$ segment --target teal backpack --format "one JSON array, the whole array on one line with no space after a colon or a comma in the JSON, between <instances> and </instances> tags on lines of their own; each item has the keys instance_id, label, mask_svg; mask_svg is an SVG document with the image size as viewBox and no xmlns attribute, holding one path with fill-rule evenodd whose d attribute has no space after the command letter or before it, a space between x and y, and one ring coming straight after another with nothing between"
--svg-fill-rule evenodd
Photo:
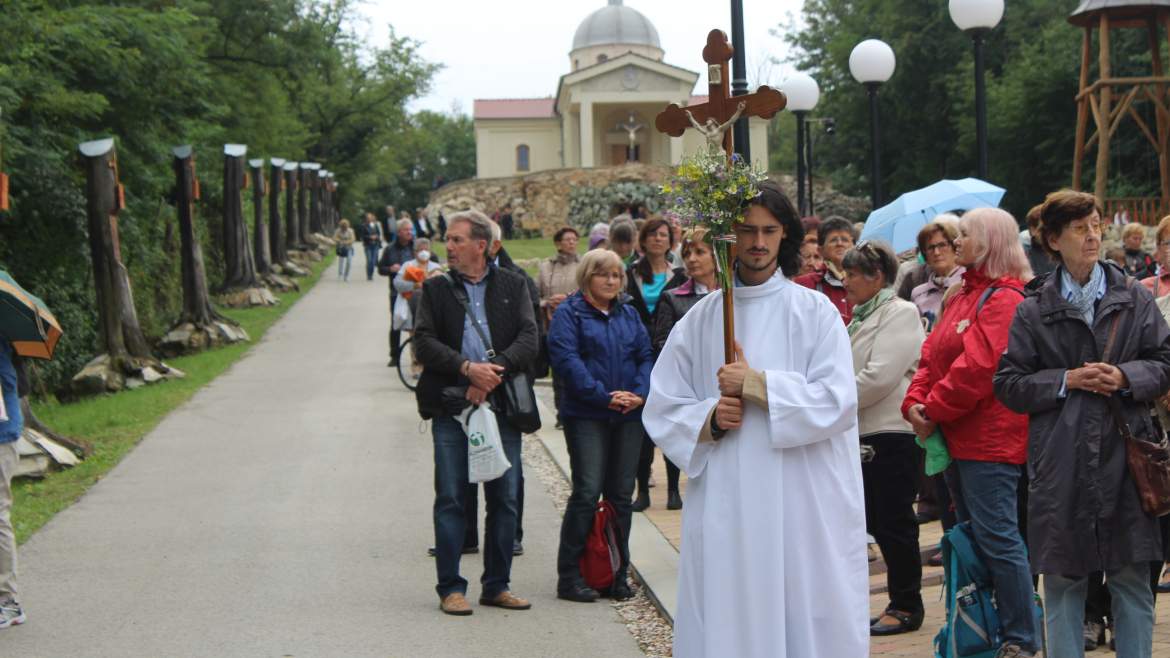
<instances>
[{"instance_id":1,"label":"teal backpack","mask_svg":"<svg viewBox=\"0 0 1170 658\"><path fill-rule=\"evenodd\" d=\"M934 658L993 658L1003 642L1002 628L998 615L991 575L973 538L970 522L963 522L952 527L943 537L941 545L945 576L944 595L946 606L946 620L934 640ZM1043 610L1038 600L1035 606L1038 628L1043 628Z\"/></svg>"},{"instance_id":2,"label":"teal backpack","mask_svg":"<svg viewBox=\"0 0 1170 658\"><path fill-rule=\"evenodd\" d=\"M996 608L991 574L985 565L974 542L969 521L955 525L944 535L941 544L945 576L944 596L946 605L946 620L934 640L935 658L993 658L1002 643L1002 630Z\"/></svg>"}]
</instances>

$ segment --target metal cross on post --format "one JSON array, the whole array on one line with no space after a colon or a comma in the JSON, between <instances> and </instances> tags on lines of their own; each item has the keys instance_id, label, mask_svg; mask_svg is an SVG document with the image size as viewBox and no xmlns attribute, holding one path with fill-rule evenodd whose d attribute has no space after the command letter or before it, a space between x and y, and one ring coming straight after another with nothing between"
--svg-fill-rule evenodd
<instances>
[{"instance_id":1,"label":"metal cross on post","mask_svg":"<svg viewBox=\"0 0 1170 658\"><path fill-rule=\"evenodd\" d=\"M687 128L696 128L705 136L709 144L721 145L726 157L731 161L733 150L733 138L730 129L736 119L756 116L768 120L786 107L786 98L783 93L767 86L760 86L756 93L732 97L729 90L729 62L735 53L725 33L715 28L709 34L701 56L708 65L709 102L684 108L672 103L656 116L655 126L658 131L673 137L681 137ZM734 314L732 290L726 287L723 291L723 314L725 363L734 362ZM713 236L714 240L729 243L728 263L734 263L736 253L733 235Z\"/></svg>"}]
</instances>

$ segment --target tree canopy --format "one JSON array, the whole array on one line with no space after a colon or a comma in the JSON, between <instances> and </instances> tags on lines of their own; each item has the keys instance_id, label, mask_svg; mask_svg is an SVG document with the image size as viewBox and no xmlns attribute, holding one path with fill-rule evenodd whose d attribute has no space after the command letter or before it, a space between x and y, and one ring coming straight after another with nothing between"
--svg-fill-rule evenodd
<instances>
[{"instance_id":1,"label":"tree canopy","mask_svg":"<svg viewBox=\"0 0 1170 658\"><path fill-rule=\"evenodd\" d=\"M194 144L202 198L196 213L212 281L223 276L218 252L222 197L222 144L247 143L249 157L276 157L319 162L337 175L343 215L350 216L401 200L417 204L421 181L455 177L475 166L470 121L462 117L409 112L409 104L426 93L439 66L420 57L417 42L392 30L388 40L376 46L363 42L353 28L357 21L354 0L129 0L115 4L96 0L7 0L0 17L0 169L11 176L11 210L0 218L0 265L46 300L67 331L53 362L40 369L42 382L53 388L91 356L96 334L86 240L82 174L78 165L77 143L105 136L115 137L127 205L118 217L124 259L137 286L135 302L147 334L159 336L178 315L180 302L171 146Z\"/></svg>"},{"instance_id":2,"label":"tree canopy","mask_svg":"<svg viewBox=\"0 0 1170 658\"><path fill-rule=\"evenodd\" d=\"M852 47L865 38L878 38L892 46L898 66L892 78L879 89L883 183L886 200L939 179L974 176L977 166L974 119L974 64L971 39L952 23L945 2L922 0L805 0L802 26L781 26L777 31L796 49L794 64L817 79L823 95L813 115L835 117L837 132L831 140L820 139L816 157L817 176L830 176L839 190L865 197L870 187L869 111L864 88L852 78L847 64ZM984 48L987 72L990 181L1008 189L1003 204L1019 218L1049 191L1071 185L1078 77L1082 31L1065 21L1076 3L1063 1L1056 12L1050 0L1018 0L1008 3L1003 21L988 37ZM1157 193L1157 161L1138 129L1130 123L1119 130L1111 148L1110 195L1117 196ZM1114 30L1113 35L1114 75L1149 75L1150 65L1144 30ZM793 151L793 127L780 123L771 133L781 152ZM773 164L794 163L792 156L782 153ZM1086 163L1086 181L1091 190L1092 157ZM1151 121L1152 107L1138 108Z\"/></svg>"}]
</instances>

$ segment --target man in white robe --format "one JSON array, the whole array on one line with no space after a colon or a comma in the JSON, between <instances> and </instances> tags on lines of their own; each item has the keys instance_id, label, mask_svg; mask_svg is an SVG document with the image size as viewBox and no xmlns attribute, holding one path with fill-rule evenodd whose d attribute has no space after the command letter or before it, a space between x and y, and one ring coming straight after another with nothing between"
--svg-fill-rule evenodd
<instances>
[{"instance_id":1,"label":"man in white robe","mask_svg":"<svg viewBox=\"0 0 1170 658\"><path fill-rule=\"evenodd\" d=\"M735 295L735 328L740 349L738 363L723 365L722 294L709 295L688 312L673 330L655 366L643 421L652 439L689 477L684 513L674 647L675 658L734 656L738 658L863 658L868 655L868 573L863 492L859 453L856 390L849 339L838 312L824 295L792 283L785 275L795 273L802 232L795 210L779 188L767 184L736 229L740 252Z\"/></svg>"}]
</instances>

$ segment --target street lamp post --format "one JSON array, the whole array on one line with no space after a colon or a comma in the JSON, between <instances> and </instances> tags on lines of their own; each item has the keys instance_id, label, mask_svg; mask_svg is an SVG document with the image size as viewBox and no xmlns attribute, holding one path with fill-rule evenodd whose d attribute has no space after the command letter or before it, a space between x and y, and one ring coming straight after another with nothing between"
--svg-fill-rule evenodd
<instances>
[{"instance_id":1,"label":"street lamp post","mask_svg":"<svg viewBox=\"0 0 1170 658\"><path fill-rule=\"evenodd\" d=\"M731 23L733 52L731 90L734 97L748 94L748 88L744 36L744 25L743 4L742 0L731 0ZM742 156L745 162L751 162L748 116L741 116L733 126L733 145L734 151Z\"/></svg>"},{"instance_id":2,"label":"street lamp post","mask_svg":"<svg viewBox=\"0 0 1170 658\"><path fill-rule=\"evenodd\" d=\"M882 199L880 155L880 133L878 103L878 91L881 84L885 82L893 75L896 64L896 60L893 50L885 43L876 39L867 39L856 45L850 54L849 67L854 78L865 86L869 97L871 137L871 172L872 182L871 201L874 209L880 207Z\"/></svg>"},{"instance_id":3,"label":"street lamp post","mask_svg":"<svg viewBox=\"0 0 1170 658\"><path fill-rule=\"evenodd\" d=\"M953 23L971 36L974 48L975 68L976 135L978 154L978 178L986 180L988 176L988 159L986 101L983 43L986 36L1002 19L1004 8L1004 0L950 0L948 6Z\"/></svg>"},{"instance_id":4,"label":"street lamp post","mask_svg":"<svg viewBox=\"0 0 1170 658\"><path fill-rule=\"evenodd\" d=\"M812 129L812 123L823 124L826 135L832 136L835 132L835 119L828 117L807 119L805 124L806 132L805 136L806 154L808 211L807 215L815 215L814 173L815 163L814 155L815 137L816 133Z\"/></svg>"},{"instance_id":5,"label":"street lamp post","mask_svg":"<svg viewBox=\"0 0 1170 658\"><path fill-rule=\"evenodd\" d=\"M810 206L805 186L807 176L806 171L806 141L805 119L808 112L814 109L819 99L819 87L813 78L803 73L795 73L782 83L781 88L787 98L787 108L793 111L796 117L796 139L798 210L801 216L808 216Z\"/></svg>"}]
</instances>

